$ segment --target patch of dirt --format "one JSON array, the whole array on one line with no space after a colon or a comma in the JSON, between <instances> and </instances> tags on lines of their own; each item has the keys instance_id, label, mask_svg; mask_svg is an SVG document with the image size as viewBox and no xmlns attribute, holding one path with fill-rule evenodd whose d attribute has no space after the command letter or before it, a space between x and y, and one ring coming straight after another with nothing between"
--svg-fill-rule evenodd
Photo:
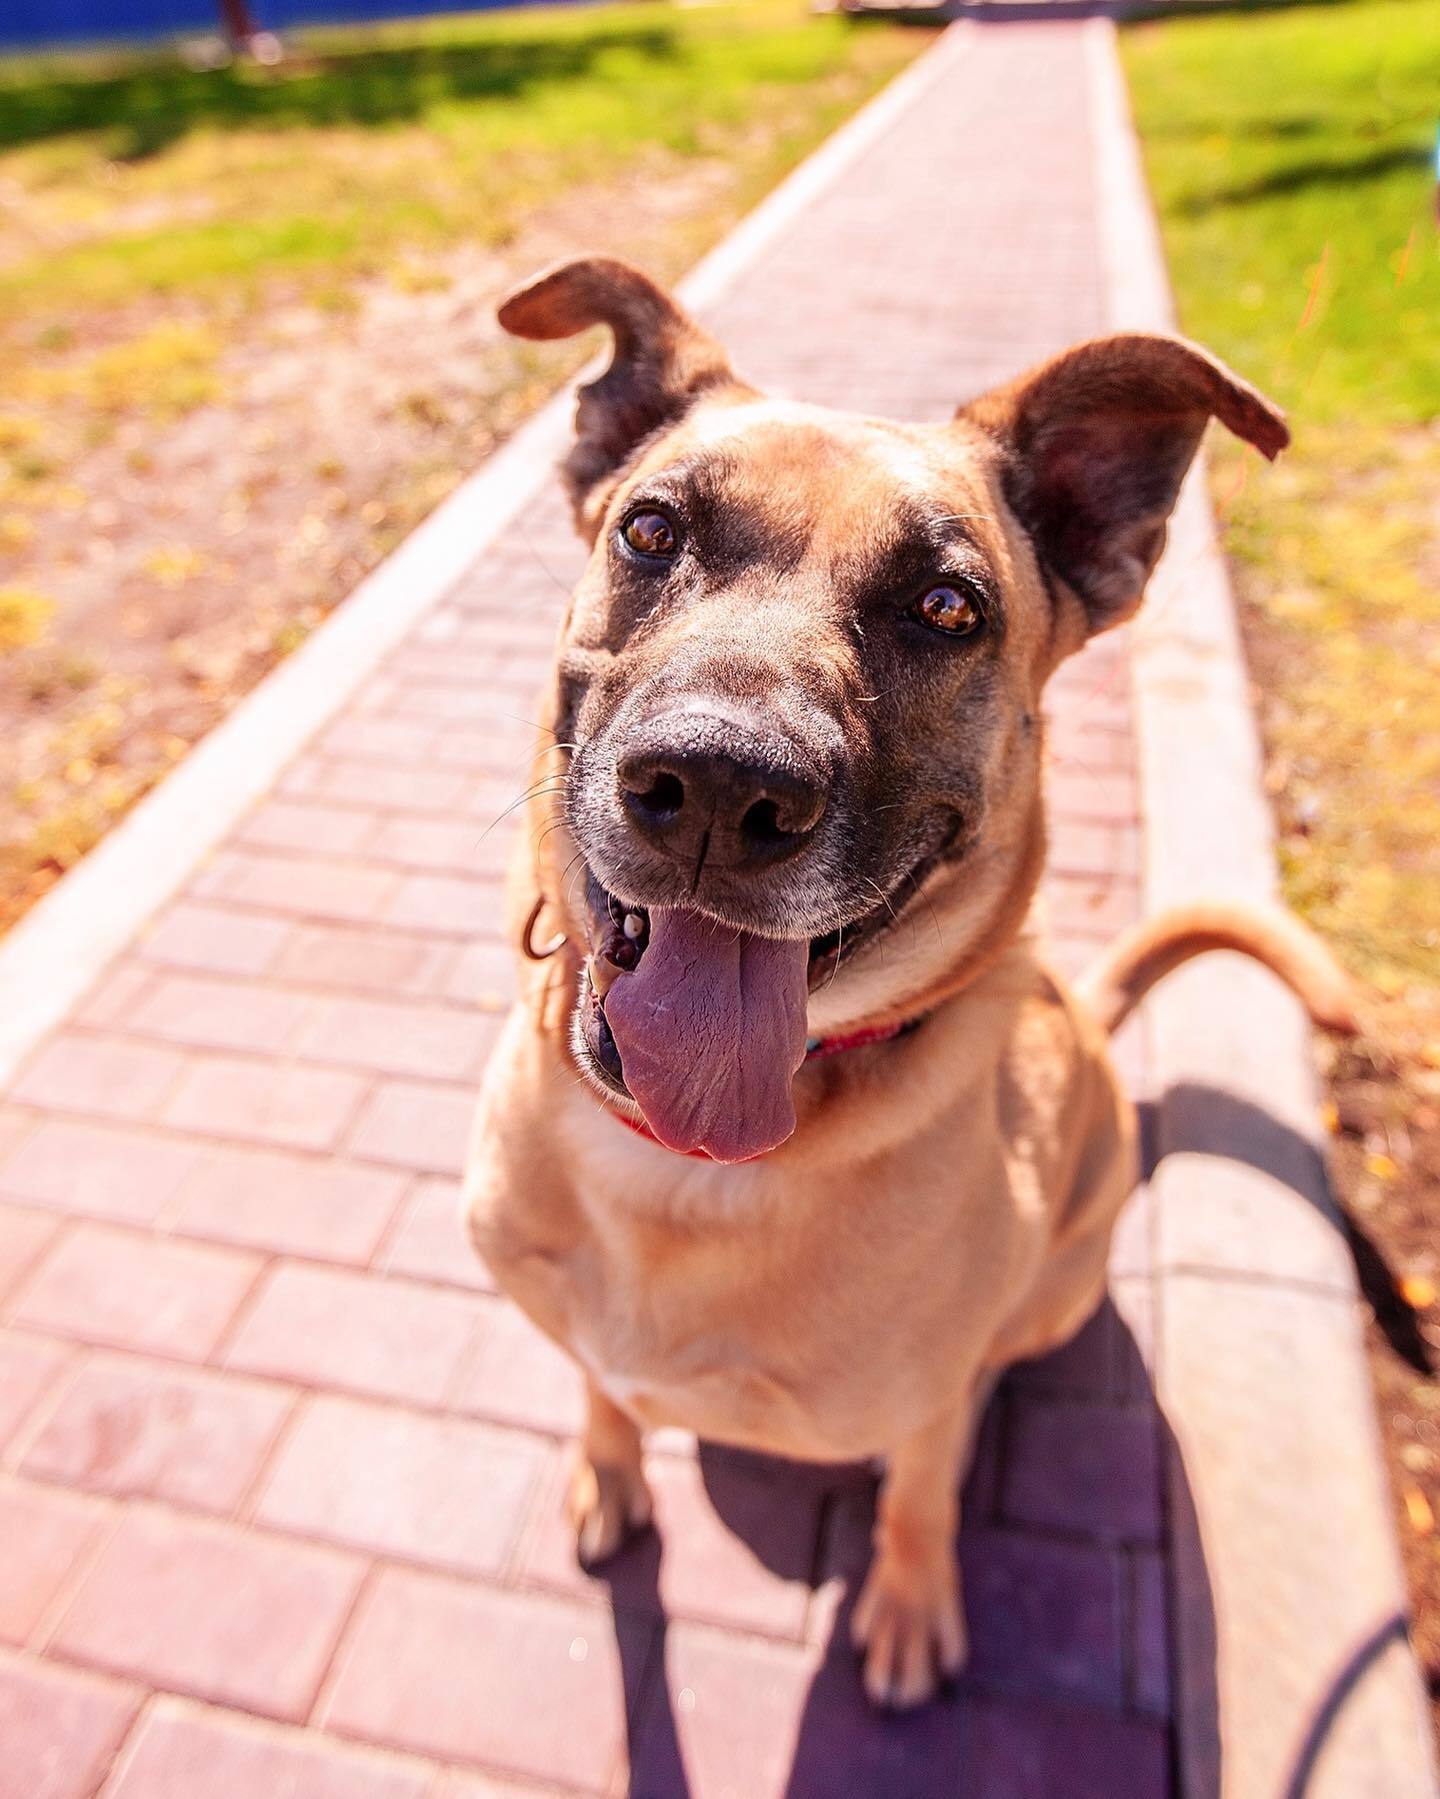
<instances>
[{"instance_id":1,"label":"patch of dirt","mask_svg":"<svg viewBox=\"0 0 1440 1799\"><path fill-rule=\"evenodd\" d=\"M1348 1220L1356 1268L1369 1312L1366 1341L1412 1612L1412 1637L1431 1700L1437 1743L1440 1739L1440 1348L1440 988L1422 978L1396 977L1399 956L1378 968L1368 1036L1352 1044L1321 1046L1333 1187ZM1305 685L1311 661L1300 642L1266 611L1263 580L1250 573L1239 581L1242 620L1256 703L1267 732L1267 783L1274 798L1282 849L1307 837L1314 807L1328 805L1354 773L1338 747L1328 762L1311 757L1300 796L1274 743L1287 697ZM1402 743L1393 743L1376 775L1395 789L1388 803L1403 806L1411 771ZM1396 945L1421 960L1420 944ZM1399 621L1395 629L1402 638L1412 621ZM1435 567L1433 550L1420 564Z\"/></svg>"},{"instance_id":2,"label":"patch of dirt","mask_svg":"<svg viewBox=\"0 0 1440 1799\"><path fill-rule=\"evenodd\" d=\"M20 914L282 657L582 359L590 344L534 347L506 338L493 319L496 297L521 276L578 247L621 252L667 278L677 275L741 206L734 175L722 163L656 161L624 189L576 189L542 211L502 250L467 248L413 259L389 275L322 298L272 290L264 304L218 317L168 300L81 328L47 364L44 457L10 444L13 475L0 489L0 930ZM105 366L106 391L96 405L96 355L142 339L159 347L138 369ZM4 603L23 621L6 640Z\"/></svg>"},{"instance_id":3,"label":"patch of dirt","mask_svg":"<svg viewBox=\"0 0 1440 1799\"><path fill-rule=\"evenodd\" d=\"M1440 1357L1440 1067L1403 1052L1395 1060L1363 1043L1337 1054L1328 1079L1337 1124L1331 1168L1337 1191L1361 1240L1359 1266L1366 1268L1366 1244L1377 1253L1365 1286L1372 1310L1367 1340L1413 1616L1412 1637L1432 1701L1432 1713L1440 1742L1440 1384L1435 1373Z\"/></svg>"}]
</instances>

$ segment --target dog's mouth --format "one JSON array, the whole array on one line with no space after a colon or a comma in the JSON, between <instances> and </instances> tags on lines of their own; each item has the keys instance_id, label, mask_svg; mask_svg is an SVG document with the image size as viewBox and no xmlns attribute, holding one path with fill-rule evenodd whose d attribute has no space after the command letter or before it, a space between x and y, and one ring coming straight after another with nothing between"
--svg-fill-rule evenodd
<instances>
[{"instance_id":1,"label":"dog's mouth","mask_svg":"<svg viewBox=\"0 0 1440 1799\"><path fill-rule=\"evenodd\" d=\"M891 925L900 909L888 899L862 918L811 940L773 939L718 921L697 909L681 906L648 909L622 903L587 870L586 907L590 944L577 1017L577 1033L592 1070L607 1088L634 1101L651 1133L668 1148L725 1162L748 1161L780 1145L795 1129L792 1081L806 1054L807 998L812 988L832 978L843 959ZM935 854L906 877L916 888L940 857Z\"/></svg>"}]
</instances>

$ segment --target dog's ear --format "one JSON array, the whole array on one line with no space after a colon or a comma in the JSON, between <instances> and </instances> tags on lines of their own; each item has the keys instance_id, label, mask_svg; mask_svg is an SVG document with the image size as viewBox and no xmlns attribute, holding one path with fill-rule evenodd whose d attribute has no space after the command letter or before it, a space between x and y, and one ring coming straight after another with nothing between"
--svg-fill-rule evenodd
<instances>
[{"instance_id":1,"label":"dog's ear","mask_svg":"<svg viewBox=\"0 0 1440 1799\"><path fill-rule=\"evenodd\" d=\"M1075 591L1087 612L1090 631L1103 630L1134 614L1165 543L1167 521L1209 418L1213 416L1272 460L1290 440L1283 415L1260 394L1205 351L1176 337L1127 333L1084 343L962 408L958 416L976 423L1005 444L1007 499L1032 536L1045 566Z\"/></svg>"},{"instance_id":2,"label":"dog's ear","mask_svg":"<svg viewBox=\"0 0 1440 1799\"><path fill-rule=\"evenodd\" d=\"M499 323L512 335L545 340L567 337L599 324L610 326L614 340L612 361L604 374L580 390L576 420L577 442L565 466L577 508L595 483L619 468L651 433L678 420L702 391L735 381L725 352L669 295L640 270L616 258L584 257L558 263L509 295L498 308Z\"/></svg>"}]
</instances>

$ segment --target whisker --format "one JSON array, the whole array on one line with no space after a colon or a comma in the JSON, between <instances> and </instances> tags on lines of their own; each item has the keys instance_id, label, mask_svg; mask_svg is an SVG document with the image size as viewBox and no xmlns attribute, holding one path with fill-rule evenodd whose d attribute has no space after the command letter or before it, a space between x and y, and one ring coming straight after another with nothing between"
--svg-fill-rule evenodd
<instances>
[{"instance_id":1,"label":"whisker","mask_svg":"<svg viewBox=\"0 0 1440 1799\"><path fill-rule=\"evenodd\" d=\"M483 842L492 830L512 813L532 799L537 798L544 792L556 793L563 792L568 775L543 777L505 806L485 827L477 841ZM557 781L558 785L547 785Z\"/></svg>"},{"instance_id":2,"label":"whisker","mask_svg":"<svg viewBox=\"0 0 1440 1799\"><path fill-rule=\"evenodd\" d=\"M928 910L935 929L938 942L943 949L944 943L943 931L933 904L928 895L915 877L913 871L907 871L905 878L909 881L916 893L924 902Z\"/></svg>"}]
</instances>

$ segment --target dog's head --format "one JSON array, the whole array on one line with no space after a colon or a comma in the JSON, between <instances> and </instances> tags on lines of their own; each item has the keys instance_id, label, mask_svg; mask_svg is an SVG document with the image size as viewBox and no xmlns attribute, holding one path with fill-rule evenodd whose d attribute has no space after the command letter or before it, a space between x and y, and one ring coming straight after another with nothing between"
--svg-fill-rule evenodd
<instances>
[{"instance_id":1,"label":"dog's head","mask_svg":"<svg viewBox=\"0 0 1440 1799\"><path fill-rule=\"evenodd\" d=\"M519 336L554 339L603 322L615 335L611 367L582 392L567 475L578 518L594 549L563 629L553 716L569 762L560 823L585 901L567 911L591 949L575 1035L588 1074L634 1101L663 1142L737 1160L772 1146L794 1127L789 1088L810 1028L894 1015L1025 907L1040 863L1040 690L1059 659L1134 612L1162 548L1178 487L1212 415L1271 457L1288 441L1284 422L1260 395L1199 349L1173 338L1126 334L1085 344L968 405L949 423L905 426L766 398L736 377L722 348L642 273L614 260L584 259L553 268L504 302L500 321Z\"/></svg>"}]
</instances>

